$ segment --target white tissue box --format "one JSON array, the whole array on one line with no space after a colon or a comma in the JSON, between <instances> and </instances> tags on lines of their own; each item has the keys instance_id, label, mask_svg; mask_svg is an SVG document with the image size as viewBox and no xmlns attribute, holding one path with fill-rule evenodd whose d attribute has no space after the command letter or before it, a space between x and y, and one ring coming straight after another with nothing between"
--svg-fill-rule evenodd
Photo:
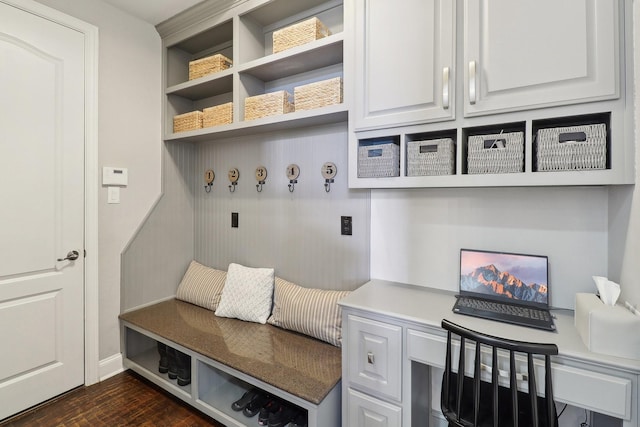
<instances>
[{"instance_id":1,"label":"white tissue box","mask_svg":"<svg viewBox=\"0 0 640 427\"><path fill-rule=\"evenodd\" d=\"M603 303L595 294L583 293L577 293L575 303L575 315L574 319L575 325L584 343L590 351L608 355L633 359L640 359L640 316L635 315L621 305L610 306Z\"/></svg>"}]
</instances>

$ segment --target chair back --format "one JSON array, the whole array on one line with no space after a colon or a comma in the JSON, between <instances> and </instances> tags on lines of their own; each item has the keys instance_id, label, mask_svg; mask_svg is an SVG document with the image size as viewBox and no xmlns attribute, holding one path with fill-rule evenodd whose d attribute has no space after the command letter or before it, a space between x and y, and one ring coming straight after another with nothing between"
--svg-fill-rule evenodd
<instances>
[{"instance_id":1,"label":"chair back","mask_svg":"<svg viewBox=\"0 0 640 427\"><path fill-rule=\"evenodd\" d=\"M441 394L441 403L442 411L451 426L469 427L474 426L514 427L523 426L557 426L556 408L553 399L550 356L559 354L556 344L522 342L484 334L463 327L444 319L441 327L447 331L447 342L446 357ZM545 397L538 397L534 363L534 355L544 356L545 382ZM475 354L472 377L464 375L465 369L465 346L470 341L475 342ZM452 367L452 335L458 335L460 342L458 365L455 373ZM498 350L509 352L509 369L500 369L498 359ZM526 356L527 370L523 373L517 373L516 354ZM491 366L482 363L481 356L483 348L490 349ZM491 381L481 381L481 370L490 371ZM501 376L509 376L508 386L498 384ZM518 391L518 382L529 383L525 391Z\"/></svg>"}]
</instances>

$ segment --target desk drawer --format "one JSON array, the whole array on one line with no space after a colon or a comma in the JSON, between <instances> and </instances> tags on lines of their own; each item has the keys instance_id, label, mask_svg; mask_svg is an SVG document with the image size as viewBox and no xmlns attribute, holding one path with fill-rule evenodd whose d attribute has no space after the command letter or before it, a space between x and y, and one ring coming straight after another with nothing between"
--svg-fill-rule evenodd
<instances>
[{"instance_id":1,"label":"desk drawer","mask_svg":"<svg viewBox=\"0 0 640 427\"><path fill-rule=\"evenodd\" d=\"M366 389L373 395L389 398L397 401L401 401L402 357L402 327L350 315L348 315L348 338L346 342L348 349L348 369L349 381Z\"/></svg>"},{"instance_id":2,"label":"desk drawer","mask_svg":"<svg viewBox=\"0 0 640 427\"><path fill-rule=\"evenodd\" d=\"M559 401L626 420L630 419L631 413L632 381L628 378L594 372L588 364L583 367L574 367L552 362L552 371L554 398ZM446 336L442 336L409 329L407 333L407 353L408 359L436 367L443 368L446 351ZM536 376L539 395L544 393L544 370L543 363L536 363ZM466 372L471 373L473 368L474 352L474 347L470 344L466 349ZM508 354L499 354L499 360L500 370L508 371ZM488 351L482 355L482 364L491 365L491 355ZM517 361L518 372L526 373L526 360ZM457 366L457 357L459 342L454 342L454 366ZM522 382L519 387L526 388L526 382ZM489 375L485 373L486 380L490 380Z\"/></svg>"}]
</instances>

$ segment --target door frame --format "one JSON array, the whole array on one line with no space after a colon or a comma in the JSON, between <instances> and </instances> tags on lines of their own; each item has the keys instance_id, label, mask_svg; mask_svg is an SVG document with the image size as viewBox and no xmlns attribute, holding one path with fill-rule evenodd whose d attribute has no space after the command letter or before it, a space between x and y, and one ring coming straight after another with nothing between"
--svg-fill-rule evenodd
<instances>
[{"instance_id":1,"label":"door frame","mask_svg":"<svg viewBox=\"0 0 640 427\"><path fill-rule=\"evenodd\" d=\"M80 32L84 35L85 59L85 93L84 126L85 130L84 147L84 177L85 181L84 218L84 245L85 253L84 286L84 380L85 386L99 382L99 322L98 230L98 199L99 179L98 156L98 50L99 31L97 27L33 0L0 0L7 4Z\"/></svg>"}]
</instances>

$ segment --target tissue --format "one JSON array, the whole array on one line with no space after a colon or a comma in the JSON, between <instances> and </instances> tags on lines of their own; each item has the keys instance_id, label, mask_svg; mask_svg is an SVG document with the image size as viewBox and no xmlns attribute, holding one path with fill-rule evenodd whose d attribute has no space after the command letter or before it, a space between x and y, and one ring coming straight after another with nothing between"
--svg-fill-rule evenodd
<instances>
[{"instance_id":1,"label":"tissue","mask_svg":"<svg viewBox=\"0 0 640 427\"><path fill-rule=\"evenodd\" d=\"M599 276L592 276L598 290L600 298L604 304L614 306L617 301L621 291L620 289L620 285L614 282L608 280L607 278Z\"/></svg>"}]
</instances>

